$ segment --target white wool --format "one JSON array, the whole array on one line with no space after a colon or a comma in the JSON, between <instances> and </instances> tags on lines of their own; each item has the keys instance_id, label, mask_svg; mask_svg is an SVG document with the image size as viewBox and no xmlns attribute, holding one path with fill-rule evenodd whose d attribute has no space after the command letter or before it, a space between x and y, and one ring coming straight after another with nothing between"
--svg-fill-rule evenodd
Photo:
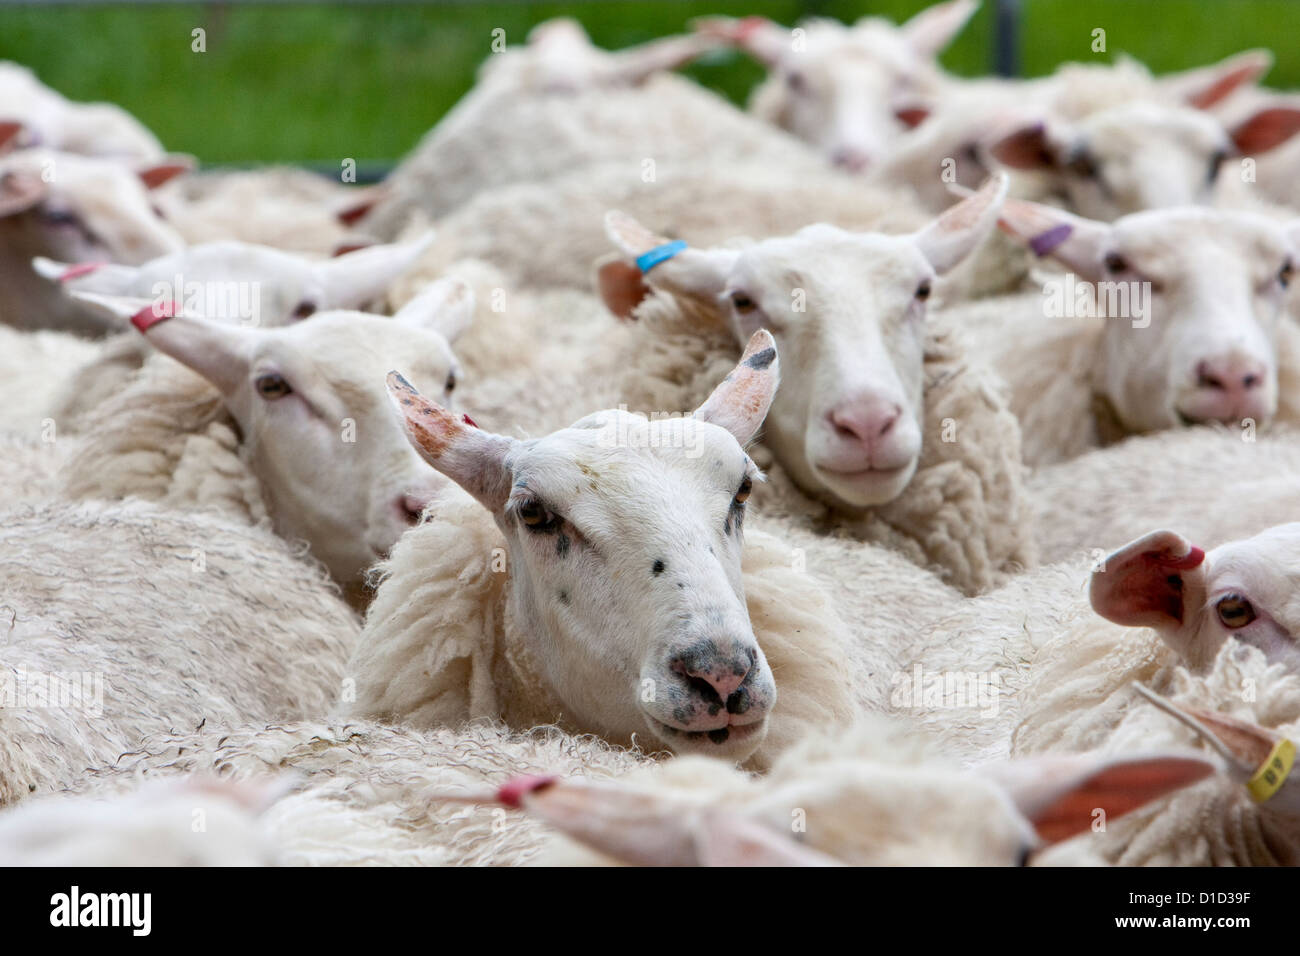
<instances>
[{"instance_id":1,"label":"white wool","mask_svg":"<svg viewBox=\"0 0 1300 956\"><path fill-rule=\"evenodd\" d=\"M1182 706L1214 710L1276 730L1293 739L1300 726L1300 677L1279 666L1267 666L1262 653L1232 640L1225 645L1206 676L1191 676L1152 632L1116 630L1114 625L1093 621L1064 634L1045 649L1021 695L1021 721L1011 745L1015 754L1099 749L1110 753L1171 748L1211 750L1196 734L1131 690L1131 682L1138 681ZM1300 838L1295 821L1268 804L1255 804L1239 781L1216 775L1156 806L1144 808L1044 857L1044 862L1103 862L1124 865L1294 865L1300 857Z\"/></svg>"},{"instance_id":2,"label":"white wool","mask_svg":"<svg viewBox=\"0 0 1300 956\"><path fill-rule=\"evenodd\" d=\"M338 219L338 214L356 198L356 190L317 174L292 167L270 167L248 171L193 174L167 186L158 192L159 207L190 244L230 239L269 246L288 251L327 256L352 237L351 230Z\"/></svg>"},{"instance_id":3,"label":"white wool","mask_svg":"<svg viewBox=\"0 0 1300 956\"><path fill-rule=\"evenodd\" d=\"M111 760L135 746L144 734L208 725L229 727L246 720L274 720L324 713L342 692L342 667L357 635L358 623L318 566L265 530L202 515L182 514L138 502L85 504L44 503L6 513L0 529L0 574L5 582L0 675L16 705L0 708L0 803L69 785L87 765ZM46 706L51 677L79 677L80 698L64 683L59 706Z\"/></svg>"},{"instance_id":4,"label":"white wool","mask_svg":"<svg viewBox=\"0 0 1300 956\"><path fill-rule=\"evenodd\" d=\"M1039 470L1028 479L1027 490L1035 516L1033 523L1043 561L1054 561L1081 556L1100 557L1151 529L1171 528L1205 550L1226 542L1248 537L1275 525L1295 520L1300 511L1300 443L1293 428L1279 427L1251 435L1227 426L1203 426L1129 438L1117 444Z\"/></svg>"},{"instance_id":5,"label":"white wool","mask_svg":"<svg viewBox=\"0 0 1300 956\"><path fill-rule=\"evenodd\" d=\"M65 332L45 331L25 331L0 324L0 428L34 440L49 431L45 420L52 419L58 431L66 428L68 423L60 416L60 391L82 363L92 361L100 355L101 344Z\"/></svg>"}]
</instances>

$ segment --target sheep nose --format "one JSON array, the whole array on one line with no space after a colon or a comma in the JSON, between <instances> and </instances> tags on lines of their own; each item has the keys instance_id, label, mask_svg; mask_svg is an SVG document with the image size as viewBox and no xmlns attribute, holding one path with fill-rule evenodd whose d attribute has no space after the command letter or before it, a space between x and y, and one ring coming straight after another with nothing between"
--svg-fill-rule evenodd
<instances>
[{"instance_id":1,"label":"sheep nose","mask_svg":"<svg viewBox=\"0 0 1300 956\"><path fill-rule=\"evenodd\" d=\"M901 415L902 409L897 403L874 403L865 404L859 403L838 406L830 411L828 416L837 436L845 440L856 441L869 448L891 432Z\"/></svg>"},{"instance_id":2,"label":"sheep nose","mask_svg":"<svg viewBox=\"0 0 1300 956\"><path fill-rule=\"evenodd\" d=\"M429 492L422 493L407 493L398 501L398 509L404 515L407 522L412 525L418 524L424 510L434 498L434 494Z\"/></svg>"},{"instance_id":3,"label":"sheep nose","mask_svg":"<svg viewBox=\"0 0 1300 956\"><path fill-rule=\"evenodd\" d=\"M1196 367L1197 387L1221 390L1231 395L1243 394L1261 386L1264 382L1268 370L1262 362L1239 356L1228 356L1200 361Z\"/></svg>"},{"instance_id":4,"label":"sheep nose","mask_svg":"<svg viewBox=\"0 0 1300 956\"><path fill-rule=\"evenodd\" d=\"M731 653L686 653L675 658L671 663L671 669L685 676L688 684L705 703L715 705L720 709L725 704L729 712L736 713L736 708L741 704L739 691L754 664L754 655L738 650Z\"/></svg>"},{"instance_id":5,"label":"sheep nose","mask_svg":"<svg viewBox=\"0 0 1300 956\"><path fill-rule=\"evenodd\" d=\"M840 146L831 151L831 161L833 165L854 173L864 172L871 163L871 156L867 151L859 147L851 146Z\"/></svg>"}]
</instances>

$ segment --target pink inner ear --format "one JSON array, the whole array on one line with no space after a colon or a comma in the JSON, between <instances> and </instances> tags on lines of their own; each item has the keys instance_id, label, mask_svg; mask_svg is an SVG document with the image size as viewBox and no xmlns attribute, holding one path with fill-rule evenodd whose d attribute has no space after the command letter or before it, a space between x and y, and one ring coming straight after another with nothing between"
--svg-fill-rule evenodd
<instances>
[{"instance_id":1,"label":"pink inner ear","mask_svg":"<svg viewBox=\"0 0 1300 956\"><path fill-rule=\"evenodd\" d=\"M1300 131L1300 110L1289 107L1276 107L1262 110L1251 117L1235 129L1232 133L1233 140L1240 154L1249 155L1265 152L1278 146Z\"/></svg>"},{"instance_id":2,"label":"pink inner ear","mask_svg":"<svg viewBox=\"0 0 1300 956\"><path fill-rule=\"evenodd\" d=\"M599 267L597 276L599 289L602 299L610 311L621 318L630 320L635 309L648 294L650 290L643 280L640 270L630 264L620 260L614 260L603 264Z\"/></svg>"},{"instance_id":3,"label":"pink inner ear","mask_svg":"<svg viewBox=\"0 0 1300 956\"><path fill-rule=\"evenodd\" d=\"M899 122L910 129L918 126L928 118L930 114L930 110L923 107L901 107L895 110L895 115Z\"/></svg>"},{"instance_id":4,"label":"pink inner ear","mask_svg":"<svg viewBox=\"0 0 1300 956\"><path fill-rule=\"evenodd\" d=\"M1262 73L1258 64L1244 64L1220 76L1208 87L1187 97L1191 106L1201 109L1208 109L1226 97L1240 86L1257 78Z\"/></svg>"},{"instance_id":5,"label":"pink inner ear","mask_svg":"<svg viewBox=\"0 0 1300 956\"><path fill-rule=\"evenodd\" d=\"M1021 129L1006 136L991 147L990 152L998 161L1011 168L1025 170L1051 168L1057 164L1049 148L1044 125L1039 123Z\"/></svg>"},{"instance_id":6,"label":"pink inner ear","mask_svg":"<svg viewBox=\"0 0 1300 956\"><path fill-rule=\"evenodd\" d=\"M1112 621L1130 626L1153 626L1182 625L1184 616L1183 579L1181 573L1200 566L1206 554L1201 548L1192 547L1187 555L1178 558L1165 549L1147 550L1108 561L1106 569L1093 575L1092 604L1097 613Z\"/></svg>"}]
</instances>

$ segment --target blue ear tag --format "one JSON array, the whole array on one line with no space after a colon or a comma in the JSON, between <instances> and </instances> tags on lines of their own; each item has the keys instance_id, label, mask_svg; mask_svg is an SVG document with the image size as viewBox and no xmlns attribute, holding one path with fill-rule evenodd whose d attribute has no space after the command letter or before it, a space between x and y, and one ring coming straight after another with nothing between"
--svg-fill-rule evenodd
<instances>
[{"instance_id":1,"label":"blue ear tag","mask_svg":"<svg viewBox=\"0 0 1300 956\"><path fill-rule=\"evenodd\" d=\"M657 265L675 256L687 248L687 243L683 240L674 240L651 249L636 258L635 263L642 274L647 273Z\"/></svg>"}]
</instances>

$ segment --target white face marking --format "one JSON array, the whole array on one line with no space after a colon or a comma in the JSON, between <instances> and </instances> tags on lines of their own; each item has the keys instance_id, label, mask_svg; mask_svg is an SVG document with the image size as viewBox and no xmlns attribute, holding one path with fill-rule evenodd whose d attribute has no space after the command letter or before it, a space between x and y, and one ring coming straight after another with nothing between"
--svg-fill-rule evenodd
<instances>
[{"instance_id":1,"label":"white face marking","mask_svg":"<svg viewBox=\"0 0 1300 956\"><path fill-rule=\"evenodd\" d=\"M511 600L533 636L533 655L552 689L580 723L621 739L649 732L659 743L679 752L700 751L735 760L744 759L761 744L775 697L773 677L753 635L744 598L740 566L745 495L758 471L731 434L707 422L689 419L652 421L619 410L595 414L560 432L515 446L506 461L510 479L509 498L497 520L508 541L513 570Z\"/></svg>"}]
</instances>

